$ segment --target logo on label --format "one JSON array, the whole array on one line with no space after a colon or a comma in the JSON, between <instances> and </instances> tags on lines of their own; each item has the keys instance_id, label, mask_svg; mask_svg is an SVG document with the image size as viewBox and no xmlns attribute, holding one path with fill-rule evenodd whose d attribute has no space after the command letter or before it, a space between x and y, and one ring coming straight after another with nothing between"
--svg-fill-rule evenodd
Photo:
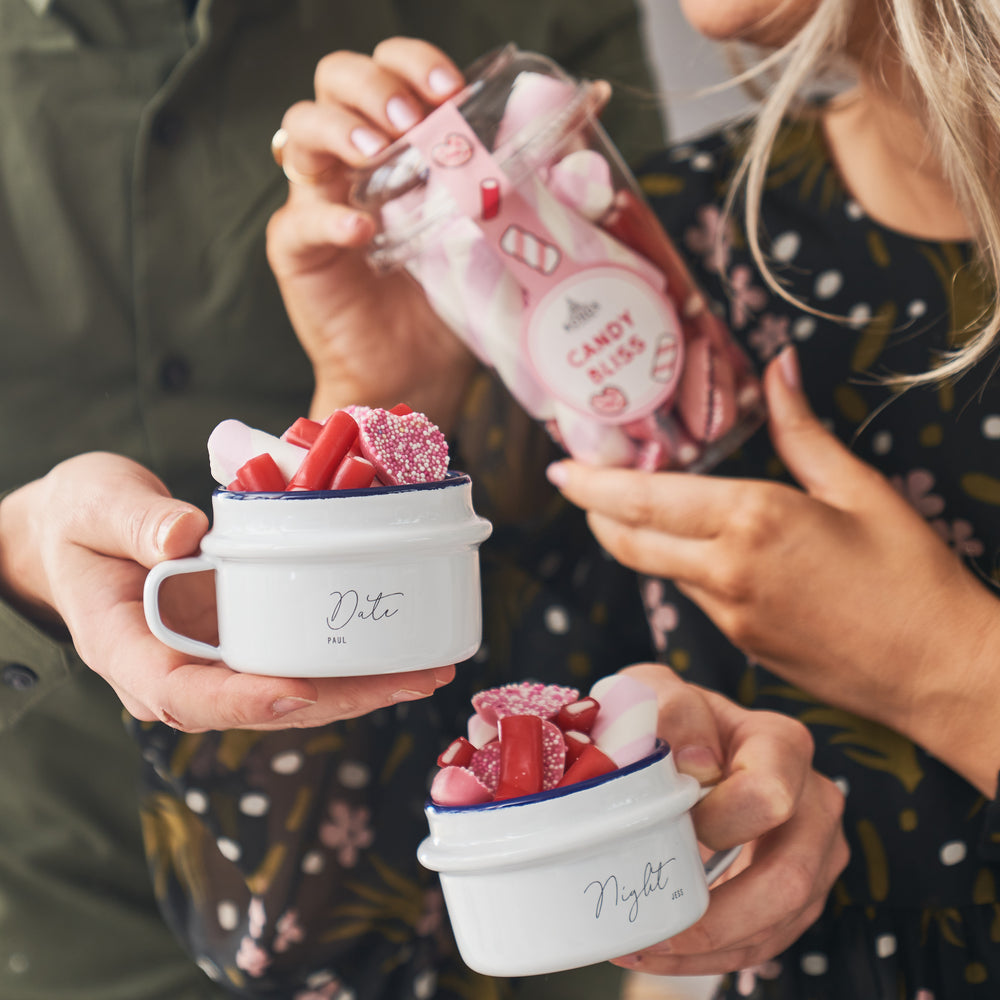
<instances>
[{"instance_id":1,"label":"logo on label","mask_svg":"<svg viewBox=\"0 0 1000 1000\"><path fill-rule=\"evenodd\" d=\"M580 303L572 299L566 298L568 320L562 325L565 331L570 332L582 324L587 322L596 316L600 309L598 302Z\"/></svg>"}]
</instances>

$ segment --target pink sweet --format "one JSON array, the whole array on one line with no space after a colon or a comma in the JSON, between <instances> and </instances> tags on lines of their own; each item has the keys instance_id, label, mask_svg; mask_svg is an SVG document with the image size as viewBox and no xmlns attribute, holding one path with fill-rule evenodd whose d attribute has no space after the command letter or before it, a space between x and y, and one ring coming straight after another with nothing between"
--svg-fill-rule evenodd
<instances>
[{"instance_id":1,"label":"pink sweet","mask_svg":"<svg viewBox=\"0 0 1000 1000\"><path fill-rule=\"evenodd\" d=\"M577 700L579 692L572 688L528 682L485 690L473 696L472 705L478 715L489 724L495 725L498 719L506 715L534 714L546 719L553 719L563 706Z\"/></svg>"},{"instance_id":2,"label":"pink sweet","mask_svg":"<svg viewBox=\"0 0 1000 1000\"><path fill-rule=\"evenodd\" d=\"M359 417L359 444L362 455L374 465L379 480L388 485L415 484L442 480L447 473L449 457L446 439L440 429L422 413L412 412L400 415L381 409L372 409Z\"/></svg>"},{"instance_id":3,"label":"pink sweet","mask_svg":"<svg viewBox=\"0 0 1000 1000\"><path fill-rule=\"evenodd\" d=\"M442 768L435 776L430 789L431 798L437 803L444 806L477 804L492 800L492 791L488 788L467 768L452 765Z\"/></svg>"},{"instance_id":4,"label":"pink sweet","mask_svg":"<svg viewBox=\"0 0 1000 1000\"><path fill-rule=\"evenodd\" d=\"M596 682L590 693L602 706L589 735L598 748L614 760L618 767L623 767L648 755L655 748L658 711L656 695L648 686L626 674L613 674Z\"/></svg>"}]
</instances>

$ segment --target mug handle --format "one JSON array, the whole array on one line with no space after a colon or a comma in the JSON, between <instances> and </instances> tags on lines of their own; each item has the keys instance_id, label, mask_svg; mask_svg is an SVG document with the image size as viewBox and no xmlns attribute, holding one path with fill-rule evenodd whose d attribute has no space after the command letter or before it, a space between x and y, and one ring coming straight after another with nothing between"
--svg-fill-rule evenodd
<instances>
[{"instance_id":1,"label":"mug handle","mask_svg":"<svg viewBox=\"0 0 1000 1000\"><path fill-rule=\"evenodd\" d=\"M222 660L220 647L191 638L168 628L161 619L158 601L160 586L168 578L176 575L199 572L214 569L214 563L202 554L191 557L164 561L154 566L147 575L144 586L143 602L146 621L151 633L165 644L179 651L195 656L213 660Z\"/></svg>"},{"instance_id":2,"label":"mug handle","mask_svg":"<svg viewBox=\"0 0 1000 1000\"><path fill-rule=\"evenodd\" d=\"M727 870L740 854L743 845L737 845L731 849L715 852L703 862L706 881L710 885ZM698 799L699 803L711 791L714 786L701 787Z\"/></svg>"}]
</instances>

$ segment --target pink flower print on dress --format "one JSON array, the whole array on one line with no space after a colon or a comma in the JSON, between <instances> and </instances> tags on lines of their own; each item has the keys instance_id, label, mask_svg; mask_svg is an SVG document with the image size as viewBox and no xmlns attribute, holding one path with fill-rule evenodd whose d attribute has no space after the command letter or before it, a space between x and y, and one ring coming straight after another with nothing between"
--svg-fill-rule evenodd
<instances>
[{"instance_id":1,"label":"pink flower print on dress","mask_svg":"<svg viewBox=\"0 0 1000 1000\"><path fill-rule=\"evenodd\" d=\"M235 957L235 963L237 967L253 978L258 978L264 975L271 963L271 959L267 952L252 938L245 935L241 940L239 948Z\"/></svg>"},{"instance_id":2,"label":"pink flower print on dress","mask_svg":"<svg viewBox=\"0 0 1000 1000\"><path fill-rule=\"evenodd\" d=\"M891 482L895 489L918 511L929 520L941 514L945 506L945 501L941 496L931 492L935 483L934 476L929 471L922 469L914 469L906 475L905 480L897 476L892 478Z\"/></svg>"},{"instance_id":3,"label":"pink flower print on dress","mask_svg":"<svg viewBox=\"0 0 1000 1000\"><path fill-rule=\"evenodd\" d=\"M766 314L760 318L759 324L749 336L748 341L762 361L767 361L776 355L786 345L790 342L788 318Z\"/></svg>"},{"instance_id":4,"label":"pink flower print on dress","mask_svg":"<svg viewBox=\"0 0 1000 1000\"><path fill-rule=\"evenodd\" d=\"M276 925L276 938L274 944L274 952L281 953L287 951L291 946L304 940L305 934L299 922L297 910L287 910L279 919Z\"/></svg>"},{"instance_id":5,"label":"pink flower print on dress","mask_svg":"<svg viewBox=\"0 0 1000 1000\"><path fill-rule=\"evenodd\" d=\"M703 206L697 213L699 225L688 229L684 237L685 243L692 252L702 256L704 266L708 271L723 274L728 266L731 242L727 220L716 206Z\"/></svg>"},{"instance_id":6,"label":"pink flower print on dress","mask_svg":"<svg viewBox=\"0 0 1000 1000\"><path fill-rule=\"evenodd\" d=\"M341 800L335 800L327 807L330 818L320 826L320 838L324 845L336 851L339 864L346 869L357 865L360 851L370 846L373 840L373 834L369 824L370 814L368 809L363 807L352 809L349 804Z\"/></svg>"},{"instance_id":7,"label":"pink flower print on dress","mask_svg":"<svg viewBox=\"0 0 1000 1000\"><path fill-rule=\"evenodd\" d=\"M642 597L654 645L658 652L667 650L669 633L675 629L679 622L678 612L674 605L665 601L665 588L662 580L649 579L643 582Z\"/></svg>"},{"instance_id":8,"label":"pink flower print on dress","mask_svg":"<svg viewBox=\"0 0 1000 1000\"><path fill-rule=\"evenodd\" d=\"M975 558L982 556L985 550L983 543L978 539L974 537L974 529L971 523L963 519L957 519L950 523L942 519L931 520L931 526L948 546L953 549L957 555L962 557Z\"/></svg>"},{"instance_id":9,"label":"pink flower print on dress","mask_svg":"<svg viewBox=\"0 0 1000 1000\"><path fill-rule=\"evenodd\" d=\"M773 980L781 973L782 965L776 961L770 960L758 965L741 970L737 974L736 991L742 996L748 997L752 995L756 986L758 978L764 980Z\"/></svg>"},{"instance_id":10,"label":"pink flower print on dress","mask_svg":"<svg viewBox=\"0 0 1000 1000\"><path fill-rule=\"evenodd\" d=\"M749 267L745 265L735 266L729 276L729 291L731 322L734 329L740 329L748 323L753 313L759 312L768 303L768 295L764 289L751 283L752 273Z\"/></svg>"}]
</instances>

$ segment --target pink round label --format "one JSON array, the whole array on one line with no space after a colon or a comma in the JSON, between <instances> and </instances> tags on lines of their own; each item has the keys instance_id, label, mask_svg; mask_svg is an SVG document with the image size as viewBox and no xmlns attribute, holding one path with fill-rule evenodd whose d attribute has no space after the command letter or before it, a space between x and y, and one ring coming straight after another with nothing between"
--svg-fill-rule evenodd
<instances>
[{"instance_id":1,"label":"pink round label","mask_svg":"<svg viewBox=\"0 0 1000 1000\"><path fill-rule=\"evenodd\" d=\"M540 381L560 401L595 420L611 424L625 423L649 414L673 397L682 368L684 347L678 317L672 303L640 277L622 267L602 266L578 272L555 286L535 305L526 321L524 337L527 356Z\"/></svg>"}]
</instances>

